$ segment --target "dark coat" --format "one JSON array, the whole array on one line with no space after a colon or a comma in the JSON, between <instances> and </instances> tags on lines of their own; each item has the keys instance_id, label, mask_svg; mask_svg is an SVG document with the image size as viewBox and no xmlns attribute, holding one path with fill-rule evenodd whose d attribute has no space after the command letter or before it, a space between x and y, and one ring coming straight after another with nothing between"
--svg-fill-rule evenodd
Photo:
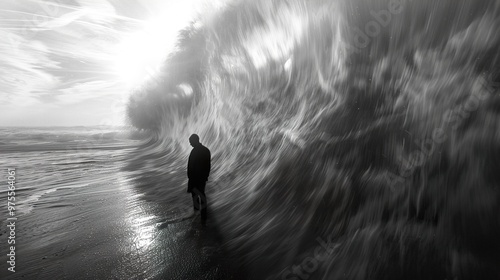
<instances>
[{"instance_id":1,"label":"dark coat","mask_svg":"<svg viewBox=\"0 0 500 280\"><path fill-rule=\"evenodd\" d=\"M199 182L204 184L208 179L210 173L211 165L211 154L209 149L201 144L197 144L192 150L189 157L187 171L187 175L189 179L188 189L188 193L193 186L193 185Z\"/></svg>"}]
</instances>

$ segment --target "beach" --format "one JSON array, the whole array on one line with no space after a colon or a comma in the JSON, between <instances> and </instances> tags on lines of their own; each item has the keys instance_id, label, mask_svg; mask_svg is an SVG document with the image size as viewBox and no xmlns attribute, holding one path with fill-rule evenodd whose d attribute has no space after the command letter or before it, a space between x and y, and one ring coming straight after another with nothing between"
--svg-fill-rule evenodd
<instances>
[{"instance_id":1,"label":"beach","mask_svg":"<svg viewBox=\"0 0 500 280\"><path fill-rule=\"evenodd\" d=\"M201 226L199 216L193 216L178 222L162 222L161 211L162 206L149 202L142 201L140 195L118 183L88 186L84 189L66 189L48 194L44 198L45 207L19 218L17 222L16 264L15 273L2 269L2 279L244 279L240 277L234 278L235 272L230 260L226 256L216 228L210 223L205 227ZM4 241L7 233L4 227L2 234Z\"/></svg>"},{"instance_id":2,"label":"beach","mask_svg":"<svg viewBox=\"0 0 500 280\"><path fill-rule=\"evenodd\" d=\"M172 206L160 199L150 201L137 189L136 180L131 180L120 162L127 149L102 151L90 150L65 150L59 155L55 152L49 152L31 167L24 158L36 161L37 151L22 154L8 153L3 156L17 167L17 198L19 209L16 213L15 242L15 272L8 271L7 252L3 249L1 258L2 266L0 278L5 279L243 279L236 265L232 262L223 246L224 242L213 220L209 220L206 227L202 227L199 215L195 215L191 208L172 214ZM0 237L2 244L7 244L9 230L4 223ZM33 171L51 167L53 174L46 174L46 182L41 175ZM105 157L94 156L92 163L86 159L86 153L106 153ZM189 202L190 196L182 192L184 197L176 198ZM79 155L68 160L70 153Z\"/></svg>"}]
</instances>

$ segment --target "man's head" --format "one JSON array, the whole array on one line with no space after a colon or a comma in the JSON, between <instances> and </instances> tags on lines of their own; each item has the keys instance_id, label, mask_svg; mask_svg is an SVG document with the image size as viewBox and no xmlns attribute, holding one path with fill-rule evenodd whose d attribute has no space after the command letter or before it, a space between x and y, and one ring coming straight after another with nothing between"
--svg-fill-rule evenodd
<instances>
[{"instance_id":1,"label":"man's head","mask_svg":"<svg viewBox=\"0 0 500 280\"><path fill-rule=\"evenodd\" d=\"M191 145L192 147L193 145L193 147L200 143L199 140L199 136L197 134L193 134L189 137L189 141Z\"/></svg>"}]
</instances>

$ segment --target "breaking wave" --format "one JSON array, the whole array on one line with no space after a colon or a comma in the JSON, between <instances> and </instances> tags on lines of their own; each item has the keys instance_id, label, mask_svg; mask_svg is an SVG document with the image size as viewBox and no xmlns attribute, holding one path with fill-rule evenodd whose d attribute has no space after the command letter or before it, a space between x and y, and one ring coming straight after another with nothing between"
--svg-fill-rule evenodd
<instances>
[{"instance_id":1,"label":"breaking wave","mask_svg":"<svg viewBox=\"0 0 500 280\"><path fill-rule=\"evenodd\" d=\"M500 275L500 188L500 98L498 94L500 33L500 1L421 1L403 0L275 1L232 1L201 16L180 34L177 51L168 58L161 72L131 96L127 111L131 124L138 128L153 131L155 137L138 152L144 161L133 165L159 175L175 174L177 183L150 191L158 195L167 192L184 195L184 189L179 191L189 150L188 138L191 133L199 134L202 142L212 150L214 168L208 187L214 217L229 241L228 245L245 258L253 278L286 279L382 279L498 279ZM329 239L333 248L323 259L315 255L317 246Z\"/></svg>"}]
</instances>

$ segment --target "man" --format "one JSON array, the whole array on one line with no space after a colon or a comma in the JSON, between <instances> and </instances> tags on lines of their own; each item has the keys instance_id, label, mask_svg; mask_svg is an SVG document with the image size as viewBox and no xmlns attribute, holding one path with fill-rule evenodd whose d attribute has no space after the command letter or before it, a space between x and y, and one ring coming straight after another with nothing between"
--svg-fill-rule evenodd
<instances>
[{"instance_id":1,"label":"man","mask_svg":"<svg viewBox=\"0 0 500 280\"><path fill-rule=\"evenodd\" d=\"M205 186L208 179L211 167L211 155L210 150L199 142L199 136L195 134L190 136L189 141L193 148L189 157L187 171L188 179L188 188L187 192L192 194L194 210L201 210L201 215L202 223L206 222L207 212L207 204L205 192Z\"/></svg>"}]
</instances>

